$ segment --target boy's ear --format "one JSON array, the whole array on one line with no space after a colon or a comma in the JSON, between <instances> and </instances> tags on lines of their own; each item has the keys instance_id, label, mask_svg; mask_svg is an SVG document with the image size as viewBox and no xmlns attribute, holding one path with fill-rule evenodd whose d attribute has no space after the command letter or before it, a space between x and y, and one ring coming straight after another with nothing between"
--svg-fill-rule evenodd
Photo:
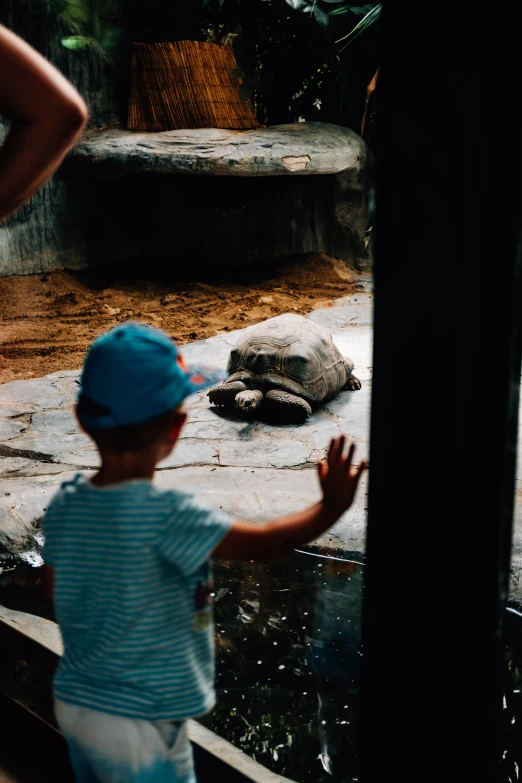
<instances>
[{"instance_id":1,"label":"boy's ear","mask_svg":"<svg viewBox=\"0 0 522 783\"><path fill-rule=\"evenodd\" d=\"M180 432L184 425L187 419L187 413L182 411L176 415L176 418L169 428L166 435L169 442L174 443L178 439Z\"/></svg>"}]
</instances>

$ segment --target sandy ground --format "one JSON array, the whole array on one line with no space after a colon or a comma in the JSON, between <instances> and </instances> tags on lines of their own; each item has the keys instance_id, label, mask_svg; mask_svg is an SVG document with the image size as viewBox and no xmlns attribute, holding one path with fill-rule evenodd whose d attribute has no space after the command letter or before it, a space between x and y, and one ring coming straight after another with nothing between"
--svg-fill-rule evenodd
<instances>
[{"instance_id":1,"label":"sandy ground","mask_svg":"<svg viewBox=\"0 0 522 783\"><path fill-rule=\"evenodd\" d=\"M131 319L140 320L164 329L181 344L240 328L284 312L292 311L304 314L315 308L328 306L334 299L355 291L356 273L340 261L324 256L309 256L277 268L260 270L222 280L208 278L203 282L165 280L156 274L141 280L132 269L107 269L85 272L58 271L37 276L0 278L0 383L40 376L60 370L69 370L81 367L86 350L95 336L120 322Z\"/></svg>"}]
</instances>

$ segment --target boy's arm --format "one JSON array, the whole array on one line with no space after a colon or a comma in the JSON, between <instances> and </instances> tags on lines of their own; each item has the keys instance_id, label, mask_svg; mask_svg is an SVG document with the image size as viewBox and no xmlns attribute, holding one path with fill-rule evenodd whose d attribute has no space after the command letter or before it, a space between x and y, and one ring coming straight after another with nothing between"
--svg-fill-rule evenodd
<instances>
[{"instance_id":1,"label":"boy's arm","mask_svg":"<svg viewBox=\"0 0 522 783\"><path fill-rule=\"evenodd\" d=\"M0 150L0 221L24 203L40 187L48 180L74 142L84 126L87 118L87 110L84 102L72 85L52 65L21 39L0 25L0 114L11 120L11 127L4 143Z\"/></svg>"},{"instance_id":2,"label":"boy's arm","mask_svg":"<svg viewBox=\"0 0 522 783\"><path fill-rule=\"evenodd\" d=\"M362 472L367 468L363 461L357 469L352 469L352 463L355 447L351 446L345 455L345 437L341 436L331 442L326 463L320 463L318 467L323 496L322 500L304 511L257 525L241 521L234 521L228 533L214 551L213 556L218 558L267 560L281 557L290 552L296 547L314 540L331 527L352 504Z\"/></svg>"}]
</instances>

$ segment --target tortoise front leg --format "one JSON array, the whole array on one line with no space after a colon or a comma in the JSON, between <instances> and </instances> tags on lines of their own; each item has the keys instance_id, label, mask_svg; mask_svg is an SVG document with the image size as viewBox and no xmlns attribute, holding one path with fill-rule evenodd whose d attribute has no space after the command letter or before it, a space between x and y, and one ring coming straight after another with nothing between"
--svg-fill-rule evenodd
<instances>
[{"instance_id":1,"label":"tortoise front leg","mask_svg":"<svg viewBox=\"0 0 522 783\"><path fill-rule=\"evenodd\" d=\"M275 389L268 392L265 396L265 400L270 413L276 416L278 420L284 423L301 423L312 414L312 410L309 404L302 398L298 396L278 389Z\"/></svg>"},{"instance_id":2,"label":"tortoise front leg","mask_svg":"<svg viewBox=\"0 0 522 783\"><path fill-rule=\"evenodd\" d=\"M361 389L361 384L360 380L353 375L350 375L347 380L343 389L352 391Z\"/></svg>"},{"instance_id":3,"label":"tortoise front leg","mask_svg":"<svg viewBox=\"0 0 522 783\"><path fill-rule=\"evenodd\" d=\"M234 408L234 401L237 394L246 390L247 388L243 382L239 381L235 381L230 383L224 383L210 390L207 395L209 398L211 404L232 409Z\"/></svg>"},{"instance_id":4,"label":"tortoise front leg","mask_svg":"<svg viewBox=\"0 0 522 783\"><path fill-rule=\"evenodd\" d=\"M352 391L361 389L361 384L360 380L353 375L354 364L351 359L345 357L344 362L346 373L346 381L343 390L350 390Z\"/></svg>"}]
</instances>

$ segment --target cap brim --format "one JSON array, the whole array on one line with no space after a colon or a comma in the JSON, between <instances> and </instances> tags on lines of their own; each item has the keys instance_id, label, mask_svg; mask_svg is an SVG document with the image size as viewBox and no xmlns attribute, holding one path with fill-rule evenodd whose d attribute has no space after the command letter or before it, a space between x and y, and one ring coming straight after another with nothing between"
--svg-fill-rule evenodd
<instances>
[{"instance_id":1,"label":"cap brim","mask_svg":"<svg viewBox=\"0 0 522 783\"><path fill-rule=\"evenodd\" d=\"M227 378L227 372L219 368L202 365L191 364L187 370L187 378L184 397L190 396L203 390L217 385L221 383Z\"/></svg>"}]
</instances>

